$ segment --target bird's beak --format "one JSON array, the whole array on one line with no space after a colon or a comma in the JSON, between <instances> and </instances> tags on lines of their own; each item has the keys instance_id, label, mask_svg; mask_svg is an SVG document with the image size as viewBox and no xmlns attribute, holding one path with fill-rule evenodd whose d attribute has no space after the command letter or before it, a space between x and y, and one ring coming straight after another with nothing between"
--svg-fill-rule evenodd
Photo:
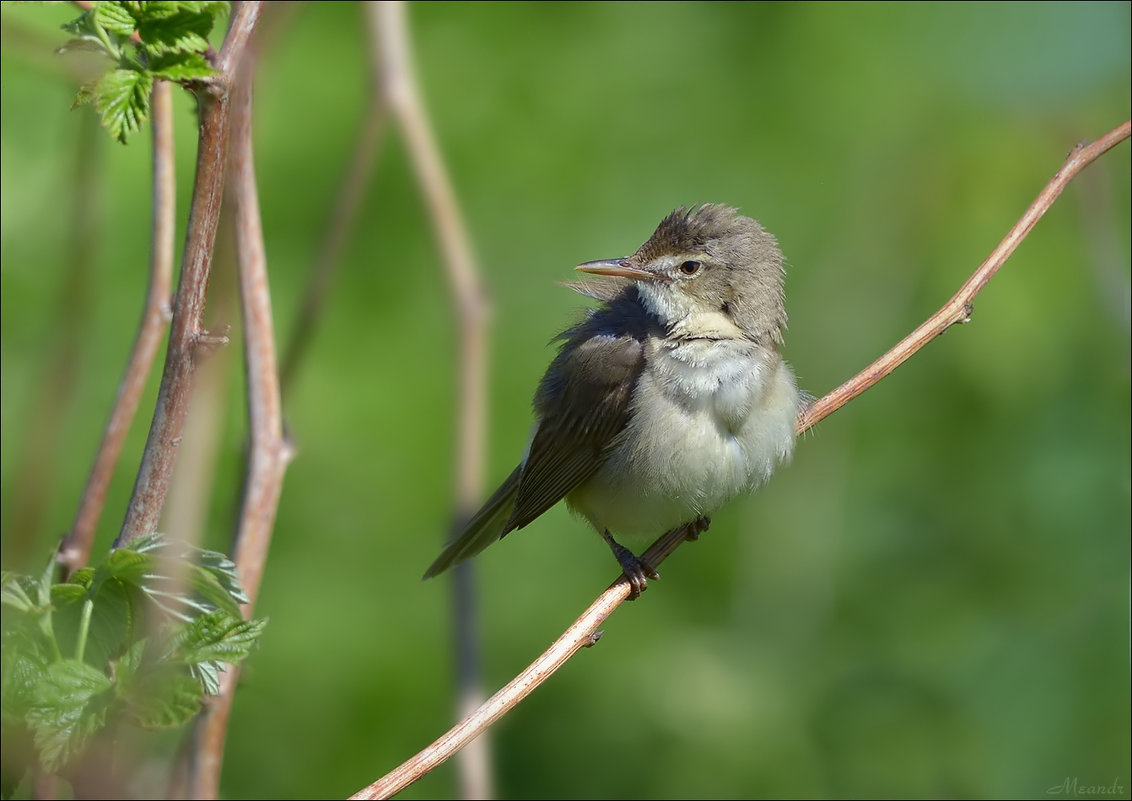
<instances>
[{"instance_id":1,"label":"bird's beak","mask_svg":"<svg viewBox=\"0 0 1132 801\"><path fill-rule=\"evenodd\" d=\"M663 280L663 277L656 273L640 269L632 265L629 260L624 258L586 262L577 266L576 270L590 274L620 277L636 280L645 280L654 281Z\"/></svg>"}]
</instances>

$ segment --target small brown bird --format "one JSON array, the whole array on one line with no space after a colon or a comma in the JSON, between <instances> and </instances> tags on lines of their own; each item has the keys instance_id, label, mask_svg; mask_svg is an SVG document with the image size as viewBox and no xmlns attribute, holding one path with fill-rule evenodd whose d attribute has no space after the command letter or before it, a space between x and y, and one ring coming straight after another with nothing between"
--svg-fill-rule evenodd
<instances>
[{"instance_id":1,"label":"small brown bird","mask_svg":"<svg viewBox=\"0 0 1132 801\"><path fill-rule=\"evenodd\" d=\"M584 263L576 269L601 277L570 286L603 304L558 337L562 347L540 383L533 403L538 420L524 459L428 569L426 579L476 554L510 531L524 527L561 500L590 521L612 549L637 596L657 574L653 567L614 540L614 535L648 541L665 532L702 521L723 504L764 484L777 466L792 455L800 399L793 374L779 352L785 325L783 257L774 238L757 222L726 206L712 204L673 210L632 257Z\"/></svg>"}]
</instances>

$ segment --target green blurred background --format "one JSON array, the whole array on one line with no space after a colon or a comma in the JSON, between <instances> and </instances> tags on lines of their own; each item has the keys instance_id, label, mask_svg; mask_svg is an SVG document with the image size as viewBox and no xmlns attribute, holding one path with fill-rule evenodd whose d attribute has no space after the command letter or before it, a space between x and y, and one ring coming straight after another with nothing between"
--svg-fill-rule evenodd
<instances>
[{"instance_id":1,"label":"green blurred background","mask_svg":"<svg viewBox=\"0 0 1132 801\"><path fill-rule=\"evenodd\" d=\"M881 384L818 426L766 490L719 513L709 534L676 554L643 600L615 613L599 646L582 653L492 731L501 797L1042 797L1068 780L1129 794L1129 533L1130 529L1129 144L1125 142L1078 178L978 300L971 325L953 329ZM942 304L1014 223L1078 140L1095 138L1130 116L1130 4L427 4L409 9L421 81L493 298L488 476L493 487L514 465L528 436L531 394L553 351L547 341L575 318L582 299L557 286L580 261L630 253L673 206L708 201L732 203L776 233L788 258L788 356L806 389L820 396L865 365ZM420 582L452 515L455 327L439 257L401 141L387 136L328 310L285 406L299 454L288 472L258 613L272 619L260 650L249 659L233 714L222 791L228 798L346 796L438 737L452 717L448 579ZM3 567L36 570L70 523L124 365L144 295L149 215L149 129L125 148L91 129L91 109L69 110L75 88L50 53L73 6L3 5L1 420ZM257 166L278 333L285 342L368 101L368 44L359 7L321 2L280 14L262 60L257 88ZM476 559L486 687L500 687L552 640L617 573L604 544L561 507ZM220 548L231 534L244 433L236 357L228 370L207 529ZM110 492L98 548L106 548L120 524L153 408L154 377ZM188 199L195 141L192 103L177 97L179 197ZM92 170L98 231L75 240L74 201L83 170ZM453 795L454 770L446 765L403 794L404 799ZM238 322L216 301L209 311L218 322Z\"/></svg>"}]
</instances>

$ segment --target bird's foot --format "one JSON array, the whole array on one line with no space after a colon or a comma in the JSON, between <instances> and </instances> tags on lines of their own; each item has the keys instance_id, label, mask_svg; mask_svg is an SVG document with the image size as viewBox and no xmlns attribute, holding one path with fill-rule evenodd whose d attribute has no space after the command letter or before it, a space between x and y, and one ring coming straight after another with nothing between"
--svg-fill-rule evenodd
<instances>
[{"instance_id":1,"label":"bird's foot","mask_svg":"<svg viewBox=\"0 0 1132 801\"><path fill-rule=\"evenodd\" d=\"M621 566L624 574L630 585L631 590L628 599L636 601L647 587L647 579L657 580L660 578L659 574L651 564L642 557L634 554L626 548L615 541L606 531L603 535Z\"/></svg>"}]
</instances>

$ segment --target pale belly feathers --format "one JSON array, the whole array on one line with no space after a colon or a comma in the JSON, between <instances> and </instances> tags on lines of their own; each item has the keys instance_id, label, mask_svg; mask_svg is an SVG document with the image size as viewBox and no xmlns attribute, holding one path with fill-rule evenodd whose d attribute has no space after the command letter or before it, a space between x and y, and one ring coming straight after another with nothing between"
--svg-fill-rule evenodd
<instances>
[{"instance_id":1,"label":"pale belly feathers","mask_svg":"<svg viewBox=\"0 0 1132 801\"><path fill-rule=\"evenodd\" d=\"M766 482L777 465L789 458L793 450L795 420L798 410L798 392L791 369L774 353L745 340L687 340L674 345L655 338L647 344L648 368L643 371L633 395L630 421L600 469L567 497L568 503L594 525L628 541L651 540L668 530L709 514L736 496L753 491Z\"/></svg>"}]
</instances>

